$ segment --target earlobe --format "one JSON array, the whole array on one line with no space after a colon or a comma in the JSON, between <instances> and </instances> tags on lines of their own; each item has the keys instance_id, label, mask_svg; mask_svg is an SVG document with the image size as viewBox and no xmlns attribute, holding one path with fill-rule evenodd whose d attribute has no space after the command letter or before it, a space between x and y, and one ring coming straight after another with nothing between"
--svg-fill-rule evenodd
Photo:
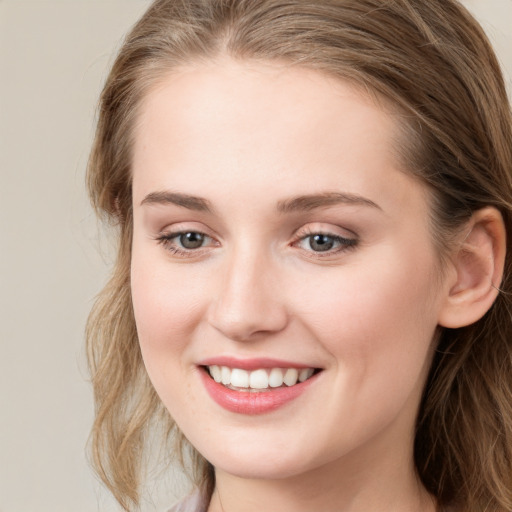
<instances>
[{"instance_id":1,"label":"earlobe","mask_svg":"<svg viewBox=\"0 0 512 512\"><path fill-rule=\"evenodd\" d=\"M499 211L492 207L487 207L474 213L467 225L466 233L457 251L453 254L451 263L455 269L453 282L449 283L446 299L439 316L439 325L450 328L464 327L478 321L491 307L499 293L499 288L503 275L506 247L506 234L503 219Z\"/></svg>"}]
</instances>

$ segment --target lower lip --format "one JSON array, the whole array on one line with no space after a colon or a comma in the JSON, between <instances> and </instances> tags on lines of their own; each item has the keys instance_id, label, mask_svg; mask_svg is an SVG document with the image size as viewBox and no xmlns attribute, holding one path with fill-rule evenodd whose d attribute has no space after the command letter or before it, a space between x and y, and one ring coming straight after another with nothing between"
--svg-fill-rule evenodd
<instances>
[{"instance_id":1,"label":"lower lip","mask_svg":"<svg viewBox=\"0 0 512 512\"><path fill-rule=\"evenodd\" d=\"M316 378L316 375L303 382L290 387L271 388L263 391L238 391L230 389L215 381L208 375L207 370L202 369L200 372L203 383L210 396L218 405L231 412L248 415L253 415L267 413L282 407L302 394Z\"/></svg>"}]
</instances>

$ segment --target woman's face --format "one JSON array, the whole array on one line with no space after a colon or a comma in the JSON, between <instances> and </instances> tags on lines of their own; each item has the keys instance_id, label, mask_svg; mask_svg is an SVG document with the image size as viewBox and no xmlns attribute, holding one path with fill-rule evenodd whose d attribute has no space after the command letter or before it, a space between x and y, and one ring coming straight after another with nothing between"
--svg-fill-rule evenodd
<instances>
[{"instance_id":1,"label":"woman's face","mask_svg":"<svg viewBox=\"0 0 512 512\"><path fill-rule=\"evenodd\" d=\"M426 188L400 170L395 150L398 120L348 84L308 70L257 63L237 63L228 60L182 69L169 76L145 98L136 130L133 166L134 237L131 279L135 316L145 366L157 392L186 437L218 470L243 477L282 478L337 465L353 469L355 463L377 466L411 458L415 416L430 362L432 342L447 290L441 279L429 227L429 209Z\"/></svg>"}]
</instances>

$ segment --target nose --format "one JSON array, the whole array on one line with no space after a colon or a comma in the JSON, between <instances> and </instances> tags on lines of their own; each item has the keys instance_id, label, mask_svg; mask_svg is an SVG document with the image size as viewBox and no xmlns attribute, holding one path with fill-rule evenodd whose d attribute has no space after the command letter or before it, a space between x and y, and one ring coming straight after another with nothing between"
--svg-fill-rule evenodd
<instances>
[{"instance_id":1,"label":"nose","mask_svg":"<svg viewBox=\"0 0 512 512\"><path fill-rule=\"evenodd\" d=\"M226 337L235 341L249 341L279 332L286 327L288 320L287 309L281 294L279 274L278 270L266 256L255 254L238 254L228 259L218 277L217 296L212 300L209 312L209 323Z\"/></svg>"}]
</instances>

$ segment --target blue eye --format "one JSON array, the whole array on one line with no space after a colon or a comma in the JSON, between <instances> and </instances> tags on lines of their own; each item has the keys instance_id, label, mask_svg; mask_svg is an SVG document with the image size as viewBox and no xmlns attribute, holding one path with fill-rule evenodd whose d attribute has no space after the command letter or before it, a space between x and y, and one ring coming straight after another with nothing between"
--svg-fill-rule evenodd
<instances>
[{"instance_id":1,"label":"blue eye","mask_svg":"<svg viewBox=\"0 0 512 512\"><path fill-rule=\"evenodd\" d=\"M196 249L202 246L204 242L206 237L204 234L196 232L189 232L183 233L176 235L176 237L179 241L180 244L183 248L191 250Z\"/></svg>"},{"instance_id":2,"label":"blue eye","mask_svg":"<svg viewBox=\"0 0 512 512\"><path fill-rule=\"evenodd\" d=\"M330 250L334 247L336 240L332 236L321 234L312 235L307 238L308 239L309 247L313 250L318 252L322 252Z\"/></svg>"},{"instance_id":3,"label":"blue eye","mask_svg":"<svg viewBox=\"0 0 512 512\"><path fill-rule=\"evenodd\" d=\"M185 257L197 252L200 249L213 244L213 239L201 232L189 231L182 231L184 232L164 233L155 239L167 250L176 255Z\"/></svg>"},{"instance_id":4,"label":"blue eye","mask_svg":"<svg viewBox=\"0 0 512 512\"><path fill-rule=\"evenodd\" d=\"M336 253L347 249L356 245L358 240L341 237L341 236L324 233L312 233L302 237L299 241L298 246L307 251L317 253Z\"/></svg>"}]
</instances>

